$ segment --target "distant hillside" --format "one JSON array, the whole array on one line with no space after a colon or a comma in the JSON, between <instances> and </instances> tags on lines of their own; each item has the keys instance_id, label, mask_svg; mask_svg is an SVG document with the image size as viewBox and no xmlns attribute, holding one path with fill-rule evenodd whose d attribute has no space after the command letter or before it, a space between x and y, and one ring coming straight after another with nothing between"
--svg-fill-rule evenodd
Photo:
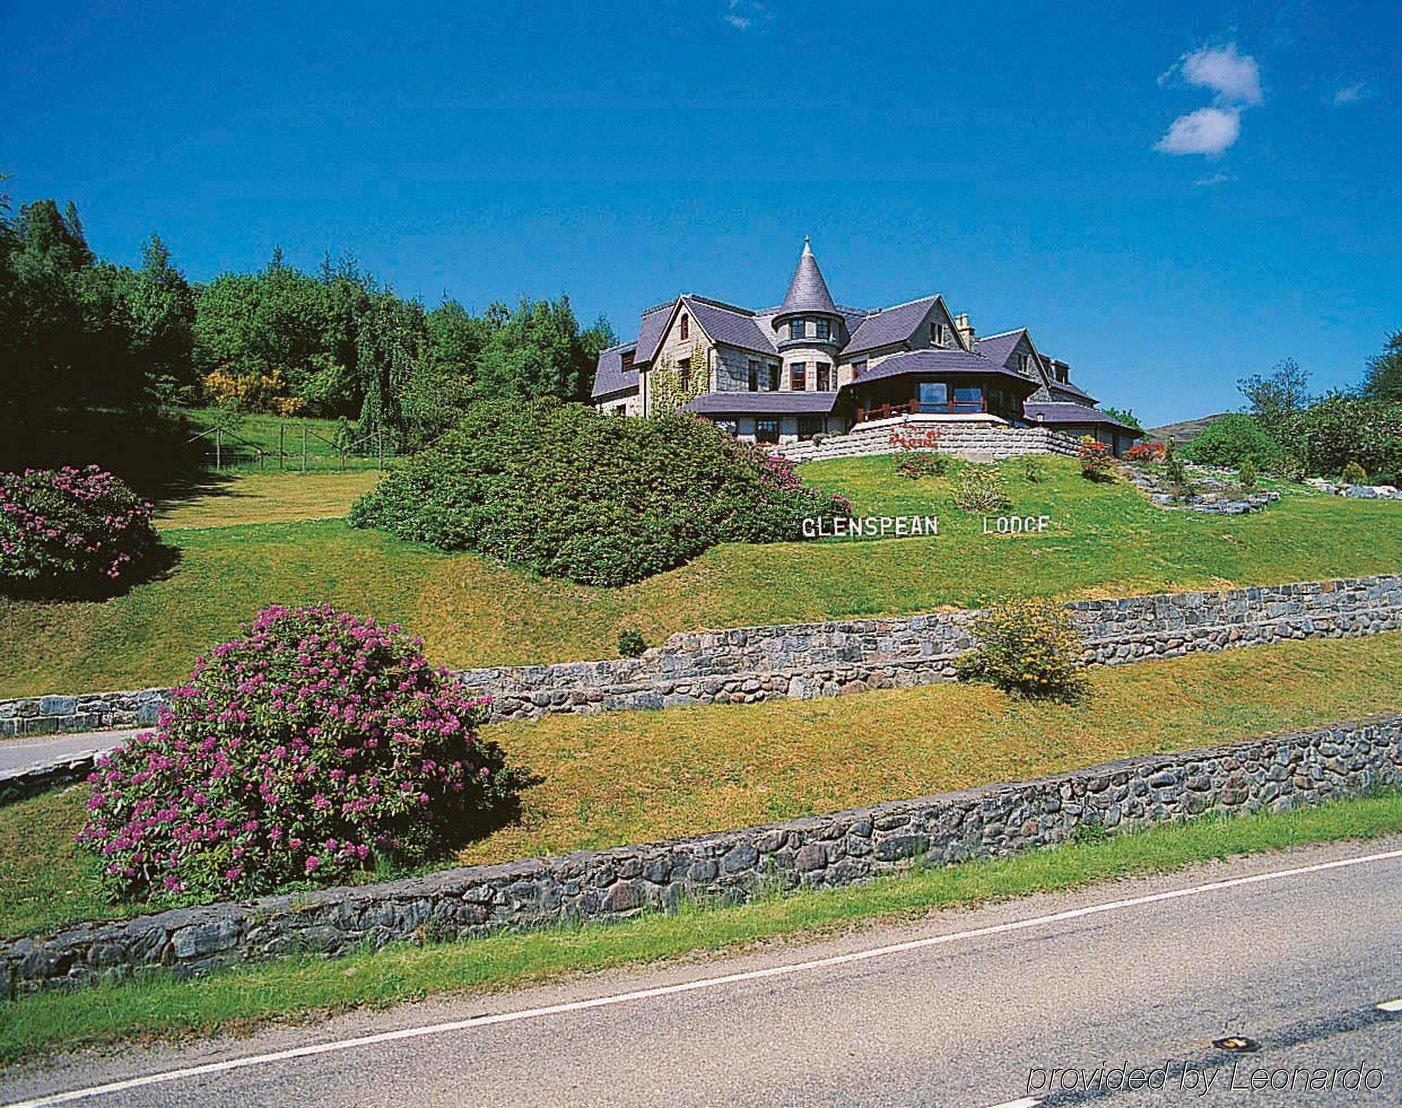
<instances>
[{"instance_id":1,"label":"distant hillside","mask_svg":"<svg viewBox=\"0 0 1402 1108\"><path fill-rule=\"evenodd\" d=\"M1171 435L1180 446L1189 442L1211 423L1229 413L1218 413L1194 419L1147 429L1145 433L1147 442L1163 442Z\"/></svg>"}]
</instances>

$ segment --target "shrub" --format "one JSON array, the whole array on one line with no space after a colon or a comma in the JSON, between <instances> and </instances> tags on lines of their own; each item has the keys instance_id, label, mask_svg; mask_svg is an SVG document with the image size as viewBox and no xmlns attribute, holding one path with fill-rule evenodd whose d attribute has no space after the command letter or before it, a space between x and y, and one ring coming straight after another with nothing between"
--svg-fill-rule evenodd
<instances>
[{"instance_id":1,"label":"shrub","mask_svg":"<svg viewBox=\"0 0 1402 1108\"><path fill-rule=\"evenodd\" d=\"M1111 480L1113 475L1114 459L1110 447L1087 436L1082 438L1078 455L1083 477L1094 482L1103 482Z\"/></svg>"},{"instance_id":2,"label":"shrub","mask_svg":"<svg viewBox=\"0 0 1402 1108\"><path fill-rule=\"evenodd\" d=\"M956 666L962 678L987 682L1012 693L1030 698L1075 699L1085 688L1083 648L1063 606L1038 597L997 604L976 616L972 624L979 646L959 659Z\"/></svg>"},{"instance_id":3,"label":"shrub","mask_svg":"<svg viewBox=\"0 0 1402 1108\"><path fill-rule=\"evenodd\" d=\"M159 545L151 524L152 508L117 477L92 465L83 469L35 470L0 475L0 585L11 591L50 594L75 594L108 587L133 575Z\"/></svg>"},{"instance_id":4,"label":"shrub","mask_svg":"<svg viewBox=\"0 0 1402 1108\"><path fill-rule=\"evenodd\" d=\"M1242 461L1238 469L1237 479L1240 486L1244 489L1252 489L1256 487L1258 480L1258 475L1254 462L1248 457Z\"/></svg>"},{"instance_id":5,"label":"shrub","mask_svg":"<svg viewBox=\"0 0 1402 1108\"><path fill-rule=\"evenodd\" d=\"M1154 442L1143 442L1134 444L1124 455L1126 461L1135 464L1158 464L1164 461L1166 453L1165 444Z\"/></svg>"},{"instance_id":6,"label":"shrub","mask_svg":"<svg viewBox=\"0 0 1402 1108\"><path fill-rule=\"evenodd\" d=\"M633 658L641 656L647 650L647 645L642 633L635 629L629 628L619 631L617 638L617 648L621 656Z\"/></svg>"},{"instance_id":7,"label":"shrub","mask_svg":"<svg viewBox=\"0 0 1402 1108\"><path fill-rule=\"evenodd\" d=\"M1307 461L1309 472L1323 475L1338 474L1349 461L1357 462L1378 483L1396 484L1402 481L1402 403L1331 394L1295 414L1290 429L1293 444Z\"/></svg>"},{"instance_id":8,"label":"shrub","mask_svg":"<svg viewBox=\"0 0 1402 1108\"><path fill-rule=\"evenodd\" d=\"M1025 462L1024 475L1025 479L1030 483L1039 483L1043 478L1042 470L1035 461L1029 460Z\"/></svg>"},{"instance_id":9,"label":"shrub","mask_svg":"<svg viewBox=\"0 0 1402 1108\"><path fill-rule=\"evenodd\" d=\"M502 752L474 732L484 700L470 698L445 670L432 668L422 657L421 642L326 606L294 610L270 606L241 633L197 661L188 681L176 689L155 730L140 735L99 760L79 841L100 855L103 886L113 897L144 897L159 902L259 894L293 882L334 883L378 863L413 864L429 857L511 800L525 778L506 766Z\"/></svg>"},{"instance_id":10,"label":"shrub","mask_svg":"<svg viewBox=\"0 0 1402 1108\"><path fill-rule=\"evenodd\" d=\"M942 455L932 451L906 451L897 455L895 470L897 476L913 480L928 476L943 476L949 469L949 459L947 455Z\"/></svg>"},{"instance_id":11,"label":"shrub","mask_svg":"<svg viewBox=\"0 0 1402 1108\"><path fill-rule=\"evenodd\" d=\"M970 464L961 469L954 478L951 498L957 507L969 513L985 513L1003 510L1011 507L1012 501L1004 490L999 471L992 465Z\"/></svg>"},{"instance_id":12,"label":"shrub","mask_svg":"<svg viewBox=\"0 0 1402 1108\"><path fill-rule=\"evenodd\" d=\"M1341 481L1346 484L1353 485L1366 485L1368 480L1368 475L1361 465L1354 461L1349 461L1343 468L1341 472Z\"/></svg>"},{"instance_id":13,"label":"shrub","mask_svg":"<svg viewBox=\"0 0 1402 1108\"><path fill-rule=\"evenodd\" d=\"M264 412L284 416L296 415L305 407L305 401L300 397L289 395L290 386L279 370L263 373L236 375L221 369L202 377L201 386L205 399L213 405L245 412Z\"/></svg>"},{"instance_id":14,"label":"shrub","mask_svg":"<svg viewBox=\"0 0 1402 1108\"><path fill-rule=\"evenodd\" d=\"M583 406L542 399L528 402L502 401L476 404L456 429L391 472L351 509L352 525L376 527L447 550L473 550L548 576L608 587L632 583L684 563L717 543L782 541L802 538L802 520L809 516L850 514L850 504L804 484L791 462L741 443L700 418L682 412L653 419L617 419Z\"/></svg>"},{"instance_id":15,"label":"shrub","mask_svg":"<svg viewBox=\"0 0 1402 1108\"><path fill-rule=\"evenodd\" d=\"M1183 457L1200 464L1235 468L1249 457L1259 469L1274 470L1284 461L1285 452L1279 443L1254 416L1234 413L1220 416L1209 424L1181 450Z\"/></svg>"}]
</instances>

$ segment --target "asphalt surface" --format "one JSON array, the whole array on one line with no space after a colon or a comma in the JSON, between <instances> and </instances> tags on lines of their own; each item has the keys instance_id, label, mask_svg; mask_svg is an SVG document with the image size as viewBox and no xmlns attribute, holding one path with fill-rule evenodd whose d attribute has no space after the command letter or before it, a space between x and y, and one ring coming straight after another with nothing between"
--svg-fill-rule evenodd
<instances>
[{"instance_id":1,"label":"asphalt surface","mask_svg":"<svg viewBox=\"0 0 1402 1108\"><path fill-rule=\"evenodd\" d=\"M0 1100L10 1101L204 1064L256 1058L256 1064L98 1096L95 1103L132 1105L715 1104L858 1104L1002 1105L1031 1095L1046 1104L1402 1103L1402 1016L1376 1007L1402 996L1402 852L1402 839L1292 851L973 910L940 913L918 924L858 931L824 944L781 946L740 956L587 976L556 986L401 1006L388 1012L352 1014L304 1028L279 1026L246 1038L80 1053L9 1072L0 1083ZM1347 1074L1334 1076L1334 1088L1304 1091L1297 1068L1351 1070L1373 1089L1346 1090ZM1164 1075L1163 1088L1131 1093L1107 1091L1119 1069ZM1227 1033L1255 1040L1255 1053L1232 1054L1212 1045ZM1253 1071L1263 1080L1293 1080L1295 1092L1249 1088ZM504 1021L445 1030L437 1025L488 1014ZM278 1059L264 1055L323 1044L325 1053ZM1285 871L1353 858L1358 864L1294 874ZM356 1039L398 1031L413 1036L368 1043ZM1202 886L1252 876L1265 878L1220 889ZM619 999L619 994L647 988L663 992Z\"/></svg>"},{"instance_id":2,"label":"asphalt surface","mask_svg":"<svg viewBox=\"0 0 1402 1108\"><path fill-rule=\"evenodd\" d=\"M22 768L109 750L139 731L136 730L121 730L22 738L0 738L0 771Z\"/></svg>"}]
</instances>

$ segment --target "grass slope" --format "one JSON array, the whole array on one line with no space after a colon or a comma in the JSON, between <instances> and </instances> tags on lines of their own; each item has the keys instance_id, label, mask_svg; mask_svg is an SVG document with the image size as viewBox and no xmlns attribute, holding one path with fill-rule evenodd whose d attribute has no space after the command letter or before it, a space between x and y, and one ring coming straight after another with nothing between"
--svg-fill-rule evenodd
<instances>
[{"instance_id":1,"label":"grass slope","mask_svg":"<svg viewBox=\"0 0 1402 1108\"><path fill-rule=\"evenodd\" d=\"M1004 859L913 871L863 885L768 897L734 908L687 906L674 915L647 915L617 924L495 936L467 942L393 947L332 962L311 955L225 971L185 984L161 975L134 983L49 992L0 1005L0 1064L54 1049L141 1035L238 1032L270 1019L321 1016L356 1007L379 1007L441 993L474 994L537 982L571 973L653 962L699 952L732 950L766 941L820 937L879 920L913 920L938 909L1071 889L1134 875L1169 872L1199 862L1314 843L1383 837L1402 831L1402 796L1391 794L1279 814L1200 819Z\"/></svg>"},{"instance_id":2,"label":"grass slope","mask_svg":"<svg viewBox=\"0 0 1402 1108\"><path fill-rule=\"evenodd\" d=\"M1094 485L1081 478L1073 460L1039 459L1040 482L1028 482L1022 461L1002 465L1017 514L1050 514L1053 526L1046 534L1014 537L983 534L981 521L950 506L946 478L907 482L894 477L891 457L812 463L803 469L808 480L850 496L861 514L939 514L940 537L717 547L688 565L627 588L603 589L541 579L471 555L450 556L328 520L166 531L181 559L169 575L102 603L37 604L0 599L0 696L131 687L175 681L188 671L191 660L269 602L326 601L386 620L397 619L425 638L432 659L451 666L512 664L613 656L618 630L635 626L654 644L677 630L907 612L979 604L1000 596L1036 594L1073 597L1291 581L1395 571L1402 562L1402 514L1391 502L1346 500L1288 488L1281 503L1249 517L1219 518L1155 508L1125 484ZM172 509L171 519L210 519L223 510L215 499ZM316 496L304 511L322 513ZM289 490L303 478L287 475Z\"/></svg>"},{"instance_id":3,"label":"grass slope","mask_svg":"<svg viewBox=\"0 0 1402 1108\"><path fill-rule=\"evenodd\" d=\"M820 700L549 719L485 729L513 758L546 778L526 795L522 820L462 850L463 862L482 862L663 839L1063 771L1144 753L1215 744L1367 714L1402 710L1394 675L1402 669L1402 633L1365 639L1300 642L1095 671L1090 699L1078 706L1028 705L984 686L944 685ZM98 892L92 861L71 842L82 821L84 789L71 789L0 808L0 935L51 928L66 921L114 914Z\"/></svg>"}]
</instances>

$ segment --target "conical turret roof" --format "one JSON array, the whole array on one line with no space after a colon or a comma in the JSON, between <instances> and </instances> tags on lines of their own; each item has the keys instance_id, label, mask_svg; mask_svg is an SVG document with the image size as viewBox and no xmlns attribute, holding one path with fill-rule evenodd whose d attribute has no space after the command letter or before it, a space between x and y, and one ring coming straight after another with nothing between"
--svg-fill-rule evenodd
<instances>
[{"instance_id":1,"label":"conical turret roof","mask_svg":"<svg viewBox=\"0 0 1402 1108\"><path fill-rule=\"evenodd\" d=\"M811 311L832 314L839 314L811 249L811 241L805 236L803 249L778 315L802 311Z\"/></svg>"}]
</instances>

